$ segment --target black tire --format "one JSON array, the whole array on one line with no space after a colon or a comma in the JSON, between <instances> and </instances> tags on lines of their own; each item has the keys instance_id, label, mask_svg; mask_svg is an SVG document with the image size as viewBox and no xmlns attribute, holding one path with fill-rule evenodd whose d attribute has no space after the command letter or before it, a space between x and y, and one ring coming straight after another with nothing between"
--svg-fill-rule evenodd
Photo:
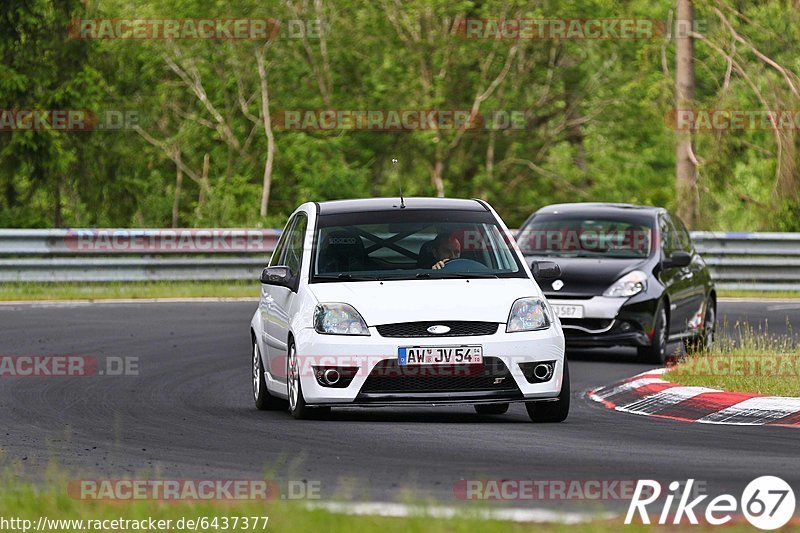
<instances>
[{"instance_id":1,"label":"black tire","mask_svg":"<svg viewBox=\"0 0 800 533\"><path fill-rule=\"evenodd\" d=\"M267 388L264 376L263 362L257 342L253 341L253 359L252 364L253 394L256 408L260 410L277 410L285 408L285 401L270 394Z\"/></svg>"},{"instance_id":2,"label":"black tire","mask_svg":"<svg viewBox=\"0 0 800 533\"><path fill-rule=\"evenodd\" d=\"M301 383L299 377L299 370L296 355L295 348L291 340L287 348L287 395L289 407L288 408L290 414L296 419L318 419L325 418L330 412L330 407L319 407L313 408L308 406L303 396ZM296 398L294 395L292 385L296 386Z\"/></svg>"},{"instance_id":3,"label":"black tire","mask_svg":"<svg viewBox=\"0 0 800 533\"><path fill-rule=\"evenodd\" d=\"M638 357L641 362L655 364L665 364L667 357L667 352L669 333L669 324L665 306L665 301L661 300L656 310L654 331L651 346L646 346L638 347Z\"/></svg>"},{"instance_id":4,"label":"black tire","mask_svg":"<svg viewBox=\"0 0 800 533\"><path fill-rule=\"evenodd\" d=\"M707 303L703 325L703 329L699 335L695 337L686 340L684 344L685 350L687 354L692 354L704 352L711 348L714 342L716 327L716 302L714 298L710 297Z\"/></svg>"},{"instance_id":5,"label":"black tire","mask_svg":"<svg viewBox=\"0 0 800 533\"><path fill-rule=\"evenodd\" d=\"M565 356L562 386L561 390L556 401L540 402L526 402L525 406L529 416L532 421L538 423L559 423L564 421L568 417L570 406L570 382L568 362Z\"/></svg>"},{"instance_id":6,"label":"black tire","mask_svg":"<svg viewBox=\"0 0 800 533\"><path fill-rule=\"evenodd\" d=\"M509 403L499 403L497 404L478 404L474 405L475 412L482 415L501 415L507 412L509 408Z\"/></svg>"}]
</instances>

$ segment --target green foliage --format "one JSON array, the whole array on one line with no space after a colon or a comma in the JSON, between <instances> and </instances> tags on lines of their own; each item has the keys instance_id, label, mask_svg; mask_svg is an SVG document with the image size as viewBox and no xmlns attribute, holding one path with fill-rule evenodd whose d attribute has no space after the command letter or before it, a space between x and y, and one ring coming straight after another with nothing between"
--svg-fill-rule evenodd
<instances>
[{"instance_id":1,"label":"green foliage","mask_svg":"<svg viewBox=\"0 0 800 533\"><path fill-rule=\"evenodd\" d=\"M78 0L5 0L0 17L0 109L45 109L134 110L147 139L134 129L91 132L26 131L0 132L0 226L23 227L82 226L170 226L176 189L176 152L187 169L178 198L178 226L279 226L301 201L398 194L399 184L389 160L398 158L404 194L485 197L514 227L541 205L557 202L599 200L675 206L675 133L669 119L674 107L674 39L588 40L508 40L466 39L450 31L458 18L647 18L667 21L674 12L674 0L388 1L347 0L322 2L319 14L312 2L188 0L82 2ZM275 130L275 155L267 218L259 215L268 140L262 122L261 88L255 57L266 43L248 40L76 40L65 33L70 19L81 18L273 18L283 20L324 20L324 37L290 38L284 31L265 48L271 117L283 110L339 109L344 110L469 110L483 91L482 115L497 111L524 113L524 128L457 132L452 130L395 132ZM752 2L699 0L694 3L704 38L696 41L697 108L711 109L797 109L797 99L780 73L742 43L733 56L744 71L727 74L728 61L714 46L729 51L732 34L715 10L749 43L792 73L800 71L800 14L790 0ZM778 165L779 140L773 131L697 132L694 149L699 159L700 229L761 230L800 230L800 157L784 143ZM209 161L205 182L202 161Z\"/></svg>"}]
</instances>

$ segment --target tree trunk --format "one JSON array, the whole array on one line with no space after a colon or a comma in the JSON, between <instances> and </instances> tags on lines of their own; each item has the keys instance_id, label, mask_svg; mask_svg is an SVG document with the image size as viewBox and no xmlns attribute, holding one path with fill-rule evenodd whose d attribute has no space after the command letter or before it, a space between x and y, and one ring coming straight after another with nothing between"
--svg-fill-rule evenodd
<instances>
[{"instance_id":1,"label":"tree trunk","mask_svg":"<svg viewBox=\"0 0 800 533\"><path fill-rule=\"evenodd\" d=\"M435 162L434 168L432 172L432 182L436 191L436 197L445 197L444 186L444 182L442 177L444 166L444 162L440 159L437 158Z\"/></svg>"},{"instance_id":2,"label":"tree trunk","mask_svg":"<svg viewBox=\"0 0 800 533\"><path fill-rule=\"evenodd\" d=\"M445 142L440 133L437 132L438 141L435 147L435 159L433 168L431 174L431 181L436 193L436 197L444 197L445 195L443 176L444 168L444 151L442 145Z\"/></svg>"},{"instance_id":3,"label":"tree trunk","mask_svg":"<svg viewBox=\"0 0 800 533\"><path fill-rule=\"evenodd\" d=\"M676 194L679 216L689 228L694 227L697 218L698 202L697 179L697 170L693 158L692 134L690 130L679 130L677 132L676 161ZM676 110L683 109L688 109L692 107L695 93L694 50L693 37L687 32L682 32L676 39L676 83L675 90ZM692 0L677 0L677 14L676 21L679 27L688 28L693 27L693 9Z\"/></svg>"},{"instance_id":4,"label":"tree trunk","mask_svg":"<svg viewBox=\"0 0 800 533\"><path fill-rule=\"evenodd\" d=\"M496 130L492 129L489 134L489 136L486 154L486 172L487 178L490 182L494 180L495 152Z\"/></svg>"},{"instance_id":5,"label":"tree trunk","mask_svg":"<svg viewBox=\"0 0 800 533\"><path fill-rule=\"evenodd\" d=\"M172 210L172 228L178 228L179 209L181 192L183 180L183 173L180 166L176 166L177 170L176 179L174 198ZM177 157L180 158L180 152L178 152Z\"/></svg>"},{"instance_id":6,"label":"tree trunk","mask_svg":"<svg viewBox=\"0 0 800 533\"><path fill-rule=\"evenodd\" d=\"M779 171L775 187L773 196L777 203L777 208L780 208L782 203L788 200L794 202L798 201L798 190L800 187L800 182L798 179L798 161L797 157L798 147L798 140L795 131L791 130L778 132L778 141L780 145L778 153L779 160L778 165Z\"/></svg>"},{"instance_id":7,"label":"tree trunk","mask_svg":"<svg viewBox=\"0 0 800 533\"><path fill-rule=\"evenodd\" d=\"M62 228L62 210L61 187L61 183L62 179L61 176L57 176L54 185L54 228Z\"/></svg>"},{"instance_id":8,"label":"tree trunk","mask_svg":"<svg viewBox=\"0 0 800 533\"><path fill-rule=\"evenodd\" d=\"M580 101L579 73L576 68L571 66L566 69L564 80L564 97L566 132L566 140L571 146L573 164L582 172L581 188L590 188L593 184L588 174L588 168L584 132L581 124L583 118L580 106Z\"/></svg>"},{"instance_id":9,"label":"tree trunk","mask_svg":"<svg viewBox=\"0 0 800 533\"><path fill-rule=\"evenodd\" d=\"M200 189L198 195L198 201L195 213L195 223L202 223L203 211L207 195L210 191L210 186L208 178L210 162L210 157L208 153L205 153L203 162L202 173L200 180Z\"/></svg>"},{"instance_id":10,"label":"tree trunk","mask_svg":"<svg viewBox=\"0 0 800 533\"><path fill-rule=\"evenodd\" d=\"M262 115L267 141L267 156L264 169L263 179L262 194L260 206L260 215L262 218L267 216L271 185L271 181L275 149L275 139L273 133L269 108L270 104L267 77L267 72L265 63L263 50L256 50L257 67L260 80L260 86L262 105Z\"/></svg>"}]
</instances>

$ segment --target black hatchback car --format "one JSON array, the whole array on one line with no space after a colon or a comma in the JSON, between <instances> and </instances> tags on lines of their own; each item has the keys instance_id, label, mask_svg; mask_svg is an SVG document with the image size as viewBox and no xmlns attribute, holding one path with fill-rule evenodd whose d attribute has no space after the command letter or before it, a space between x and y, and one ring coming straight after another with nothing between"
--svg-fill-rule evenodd
<instances>
[{"instance_id":1,"label":"black hatchback car","mask_svg":"<svg viewBox=\"0 0 800 533\"><path fill-rule=\"evenodd\" d=\"M683 341L688 353L707 346L713 341L716 322L716 293L707 266L694 248L689 235L681 221L662 208L624 204L577 203L552 205L542 208L529 217L517 235L517 242L528 261L552 261L559 265L562 274L554 279L542 279L538 282L563 326L567 347L636 346L641 360L654 363L664 363L668 356L667 347L670 341Z\"/></svg>"}]
</instances>

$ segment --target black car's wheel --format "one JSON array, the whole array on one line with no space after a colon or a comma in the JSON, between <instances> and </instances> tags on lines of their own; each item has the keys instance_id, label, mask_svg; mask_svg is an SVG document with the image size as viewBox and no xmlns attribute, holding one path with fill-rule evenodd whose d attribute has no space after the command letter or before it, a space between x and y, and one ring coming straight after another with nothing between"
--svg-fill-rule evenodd
<instances>
[{"instance_id":1,"label":"black car's wheel","mask_svg":"<svg viewBox=\"0 0 800 533\"><path fill-rule=\"evenodd\" d=\"M660 301L656 313L654 329L651 346L646 346L638 347L638 356L641 361L646 363L661 364L665 364L667 357L667 350L669 334L669 325L664 301Z\"/></svg>"},{"instance_id":2,"label":"black car's wheel","mask_svg":"<svg viewBox=\"0 0 800 533\"><path fill-rule=\"evenodd\" d=\"M480 404L474 405L474 409L478 414L487 415L499 415L503 414L507 412L509 408L509 403L500 403L498 404Z\"/></svg>"},{"instance_id":3,"label":"black car's wheel","mask_svg":"<svg viewBox=\"0 0 800 533\"><path fill-rule=\"evenodd\" d=\"M285 407L286 402L270 394L267 388L264 375L263 363L258 345L254 340L253 347L252 366L253 394L256 408L260 410L273 410L280 409Z\"/></svg>"},{"instance_id":4,"label":"black car's wheel","mask_svg":"<svg viewBox=\"0 0 800 533\"><path fill-rule=\"evenodd\" d=\"M714 341L716 328L716 303L714 299L710 297L707 303L702 330L698 336L685 340L685 350L687 354L697 353L709 350Z\"/></svg>"},{"instance_id":5,"label":"black car's wheel","mask_svg":"<svg viewBox=\"0 0 800 533\"><path fill-rule=\"evenodd\" d=\"M301 384L299 362L294 344L290 342L288 347L287 362L287 392L289 404L289 413L296 419L302 419L323 418L330 413L330 408L321 407L313 408L307 405L303 395Z\"/></svg>"},{"instance_id":6,"label":"black car's wheel","mask_svg":"<svg viewBox=\"0 0 800 533\"><path fill-rule=\"evenodd\" d=\"M526 409L531 420L538 423L555 423L562 422L568 417L570 405L570 386L569 369L567 359L564 357L564 366L562 386L561 390L556 401L540 402L526 402Z\"/></svg>"}]
</instances>

